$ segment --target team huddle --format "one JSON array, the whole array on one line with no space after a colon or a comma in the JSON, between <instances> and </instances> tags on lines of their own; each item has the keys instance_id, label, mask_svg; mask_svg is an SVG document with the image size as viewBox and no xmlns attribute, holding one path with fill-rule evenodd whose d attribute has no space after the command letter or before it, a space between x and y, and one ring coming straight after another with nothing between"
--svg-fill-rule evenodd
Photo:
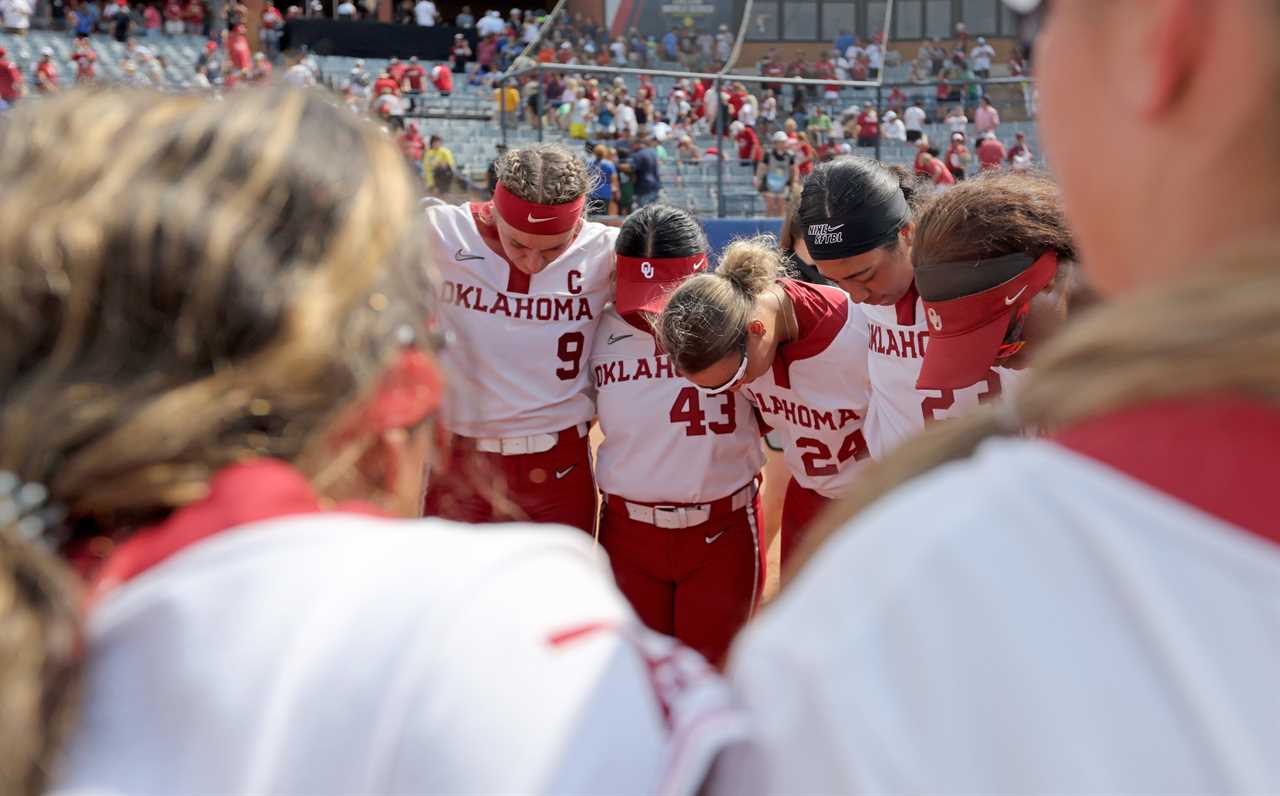
<instances>
[{"instance_id":1,"label":"team huddle","mask_svg":"<svg viewBox=\"0 0 1280 796\"><path fill-rule=\"evenodd\" d=\"M805 233L786 254L767 237L732 242L712 271L712 253L696 219L678 208L656 205L637 210L617 229L581 218L589 181L583 163L562 147L540 145L508 152L497 164L498 184L492 202L428 207L429 260L439 271L439 320L450 336L443 359L452 376L445 413L450 458L427 479L426 514L469 522L521 519L564 524L595 534L609 555L617 584L647 625L722 663L734 636L761 603L767 545L761 501L765 433L781 450L790 481L764 487L785 491L781 521L782 565L798 554L817 515L856 484L865 466L923 430L928 422L953 416L1015 388L1028 352L1064 321L1074 296L1074 253L1055 186L1046 178L1023 174L992 177L926 196L906 172L863 157L820 165L805 185L796 219ZM789 257L818 269L821 284L792 277ZM594 469L588 435L594 421L603 435Z\"/></svg>"}]
</instances>

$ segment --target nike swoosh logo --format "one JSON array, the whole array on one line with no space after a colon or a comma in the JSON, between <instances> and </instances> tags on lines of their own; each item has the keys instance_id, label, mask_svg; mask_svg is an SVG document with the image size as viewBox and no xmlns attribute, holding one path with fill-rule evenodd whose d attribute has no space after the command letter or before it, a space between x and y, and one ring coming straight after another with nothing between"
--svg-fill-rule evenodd
<instances>
[{"instance_id":1,"label":"nike swoosh logo","mask_svg":"<svg viewBox=\"0 0 1280 796\"><path fill-rule=\"evenodd\" d=\"M705 544L712 544L723 535L727 531L722 531L712 536L705 537Z\"/></svg>"},{"instance_id":2,"label":"nike swoosh logo","mask_svg":"<svg viewBox=\"0 0 1280 796\"><path fill-rule=\"evenodd\" d=\"M630 338L634 336L633 334L626 334L622 335L610 335L608 340L608 344L611 345L616 343L624 339Z\"/></svg>"},{"instance_id":3,"label":"nike swoosh logo","mask_svg":"<svg viewBox=\"0 0 1280 796\"><path fill-rule=\"evenodd\" d=\"M707 262L705 258L703 258L691 268L694 272L702 270L706 266Z\"/></svg>"},{"instance_id":4,"label":"nike swoosh logo","mask_svg":"<svg viewBox=\"0 0 1280 796\"><path fill-rule=\"evenodd\" d=\"M1006 306L1011 306L1025 291L1027 286L1024 285L1017 293L1012 296L1008 297L1004 299Z\"/></svg>"},{"instance_id":5,"label":"nike swoosh logo","mask_svg":"<svg viewBox=\"0 0 1280 796\"><path fill-rule=\"evenodd\" d=\"M466 261L481 260L485 259L483 256L466 253L460 248L455 255L455 259L460 262Z\"/></svg>"},{"instance_id":6,"label":"nike swoosh logo","mask_svg":"<svg viewBox=\"0 0 1280 796\"><path fill-rule=\"evenodd\" d=\"M561 480L565 477L576 468L576 464L570 466L563 470L556 470L554 474L556 480Z\"/></svg>"},{"instance_id":7,"label":"nike swoosh logo","mask_svg":"<svg viewBox=\"0 0 1280 796\"><path fill-rule=\"evenodd\" d=\"M827 232L833 232L842 229L845 224L841 223L843 224L830 226L827 228Z\"/></svg>"},{"instance_id":8,"label":"nike swoosh logo","mask_svg":"<svg viewBox=\"0 0 1280 796\"><path fill-rule=\"evenodd\" d=\"M530 213L528 216L528 223L543 223L555 220L555 217L543 218L536 218Z\"/></svg>"}]
</instances>

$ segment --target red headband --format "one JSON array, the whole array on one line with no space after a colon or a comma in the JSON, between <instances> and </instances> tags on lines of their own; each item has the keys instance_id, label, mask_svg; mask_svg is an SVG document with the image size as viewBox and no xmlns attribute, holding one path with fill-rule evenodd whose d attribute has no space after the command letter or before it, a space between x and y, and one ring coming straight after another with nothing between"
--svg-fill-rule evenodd
<instances>
[{"instance_id":1,"label":"red headband","mask_svg":"<svg viewBox=\"0 0 1280 796\"><path fill-rule=\"evenodd\" d=\"M640 258L618 255L616 259L617 287L615 303L619 313L624 314L640 311L658 313L662 311L671 292L678 283L691 276L706 271L709 260L704 253L681 258Z\"/></svg>"},{"instance_id":2,"label":"red headband","mask_svg":"<svg viewBox=\"0 0 1280 796\"><path fill-rule=\"evenodd\" d=\"M530 202L517 196L506 188L502 183L498 183L493 196L494 205L502 219L509 225L522 232L540 235L556 235L571 231L581 217L586 199L585 194L573 201L555 205L546 205Z\"/></svg>"}]
</instances>

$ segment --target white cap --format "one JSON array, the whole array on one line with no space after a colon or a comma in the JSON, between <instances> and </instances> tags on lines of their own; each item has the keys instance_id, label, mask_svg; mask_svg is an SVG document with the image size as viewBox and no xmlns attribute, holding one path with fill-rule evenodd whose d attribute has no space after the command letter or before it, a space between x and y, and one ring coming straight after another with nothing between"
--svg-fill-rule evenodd
<instances>
[{"instance_id":1,"label":"white cap","mask_svg":"<svg viewBox=\"0 0 1280 796\"><path fill-rule=\"evenodd\" d=\"M897 113L891 110L885 113L884 117L883 117L885 121L891 121L897 118Z\"/></svg>"},{"instance_id":2,"label":"white cap","mask_svg":"<svg viewBox=\"0 0 1280 796\"><path fill-rule=\"evenodd\" d=\"M54 53L52 48L46 46L41 49L41 55L45 57L53 57Z\"/></svg>"},{"instance_id":3,"label":"white cap","mask_svg":"<svg viewBox=\"0 0 1280 796\"><path fill-rule=\"evenodd\" d=\"M790 140L788 135L782 131L777 131L771 136L771 140L776 143L779 142L786 142Z\"/></svg>"},{"instance_id":4,"label":"white cap","mask_svg":"<svg viewBox=\"0 0 1280 796\"><path fill-rule=\"evenodd\" d=\"M977 39L977 43L980 44L986 44L986 40L985 37L979 36Z\"/></svg>"},{"instance_id":5,"label":"white cap","mask_svg":"<svg viewBox=\"0 0 1280 796\"><path fill-rule=\"evenodd\" d=\"M730 131L735 134L745 129L745 124L739 121L734 121L730 126Z\"/></svg>"}]
</instances>

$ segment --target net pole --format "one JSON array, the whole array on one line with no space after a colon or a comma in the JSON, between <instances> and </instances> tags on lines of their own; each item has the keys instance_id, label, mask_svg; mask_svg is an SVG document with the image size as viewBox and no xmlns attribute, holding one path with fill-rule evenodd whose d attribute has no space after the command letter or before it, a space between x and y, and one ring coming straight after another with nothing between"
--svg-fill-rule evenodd
<instances>
[{"instance_id":1,"label":"net pole","mask_svg":"<svg viewBox=\"0 0 1280 796\"><path fill-rule=\"evenodd\" d=\"M713 121L716 131L717 169L717 218L724 218L726 211L724 192L724 162L723 137L724 127L723 123L724 115L723 103L721 99L721 82L718 77L713 84L716 102L716 115Z\"/></svg>"},{"instance_id":2,"label":"net pole","mask_svg":"<svg viewBox=\"0 0 1280 796\"><path fill-rule=\"evenodd\" d=\"M878 117L879 123L877 129L881 134L877 135L875 146L875 158L877 161L881 160L883 133L882 124L883 126L883 117ZM877 115L882 113L882 88L878 85L875 90L875 106ZM881 76L884 70L882 68Z\"/></svg>"}]
</instances>

